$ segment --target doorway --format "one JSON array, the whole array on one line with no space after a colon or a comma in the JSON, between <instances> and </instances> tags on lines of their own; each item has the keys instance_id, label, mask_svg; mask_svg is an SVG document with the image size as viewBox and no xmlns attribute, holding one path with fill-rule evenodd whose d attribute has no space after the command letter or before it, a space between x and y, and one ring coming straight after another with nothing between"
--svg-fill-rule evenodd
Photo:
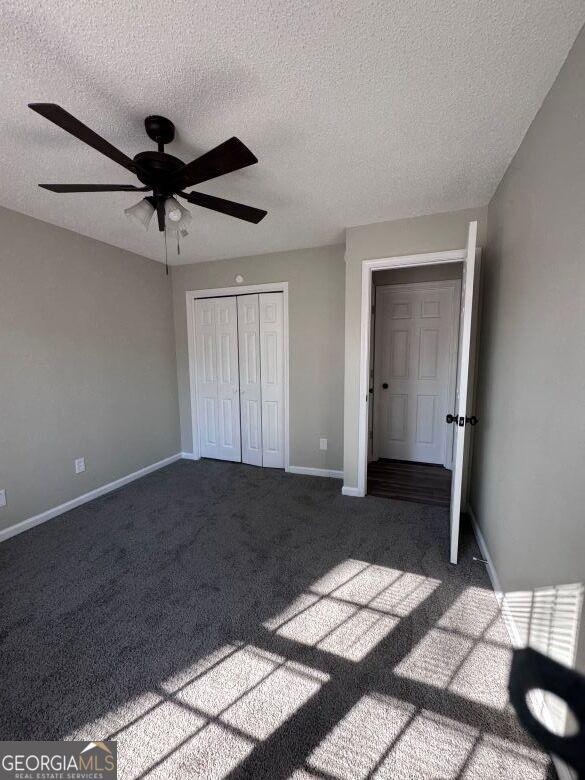
<instances>
[{"instance_id":1,"label":"doorway","mask_svg":"<svg viewBox=\"0 0 585 780\"><path fill-rule=\"evenodd\" d=\"M288 284L276 284L194 291L187 292L188 339L194 459L202 457L240 462L258 466L287 469L289 461L288 388Z\"/></svg>"},{"instance_id":2,"label":"doorway","mask_svg":"<svg viewBox=\"0 0 585 780\"><path fill-rule=\"evenodd\" d=\"M375 305L372 312L374 339L371 392L373 397L370 438L372 443L368 474L367 491L372 495L449 507L453 450L453 427L445 425L445 415L454 408L455 400L462 266L461 262L417 268L374 271L372 277L375 293Z\"/></svg>"},{"instance_id":3,"label":"doorway","mask_svg":"<svg viewBox=\"0 0 585 780\"><path fill-rule=\"evenodd\" d=\"M477 248L477 222L470 222L467 245L464 249L418 255L367 260L362 263L361 341L360 358L360 392L358 458L358 487L349 494L364 496L367 491L368 456L370 437L369 423L372 407L371 343L376 334L372 327L373 273L380 270L427 268L448 263L462 263L461 299L454 407L445 415L444 425L453 427L452 474L449 506L450 516L450 561L457 564L458 557L459 531L461 510L466 508L469 464L470 440L469 427L478 422L472 411L475 376L475 350L477 327L476 317L479 271L479 254ZM421 418L428 442L415 442L419 444L432 444L429 435L432 403L425 401L421 407ZM390 421L396 430L408 412L400 413L399 398L395 404L394 416ZM406 354L404 335L396 339L397 355ZM420 354L426 350L432 355L434 350L418 346L420 374ZM431 347L435 337L440 338L438 333L430 339ZM409 395L403 392L396 395Z\"/></svg>"},{"instance_id":4,"label":"doorway","mask_svg":"<svg viewBox=\"0 0 585 780\"><path fill-rule=\"evenodd\" d=\"M446 264L447 273L460 278L410 283L384 283L397 276L394 271L373 273L377 301L374 308L375 339L373 374L373 458L434 464L441 464L448 469L452 467L453 445L453 430L444 425L445 415L454 409L455 397L461 287L461 263ZM423 269L430 275L434 269Z\"/></svg>"}]
</instances>

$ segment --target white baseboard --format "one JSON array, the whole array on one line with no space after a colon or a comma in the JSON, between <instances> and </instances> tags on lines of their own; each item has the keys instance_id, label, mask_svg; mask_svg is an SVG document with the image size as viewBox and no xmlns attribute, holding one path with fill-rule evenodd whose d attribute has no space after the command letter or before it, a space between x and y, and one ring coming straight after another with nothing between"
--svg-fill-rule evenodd
<instances>
[{"instance_id":1,"label":"white baseboard","mask_svg":"<svg viewBox=\"0 0 585 780\"><path fill-rule=\"evenodd\" d=\"M171 456L88 492L57 506L19 522L7 528L0 531L0 542L4 541L33 527L38 525L125 485L174 462L182 457L182 453L177 453Z\"/></svg>"},{"instance_id":2,"label":"white baseboard","mask_svg":"<svg viewBox=\"0 0 585 780\"><path fill-rule=\"evenodd\" d=\"M503 597L503 593L499 579L485 540L472 507L468 504L467 511L471 519L472 525L477 542L483 557L487 562L486 566L489 578L498 601L501 607Z\"/></svg>"},{"instance_id":3,"label":"white baseboard","mask_svg":"<svg viewBox=\"0 0 585 780\"><path fill-rule=\"evenodd\" d=\"M196 461L196 460L200 460L200 457L191 452L181 452L179 456L183 459L193 460Z\"/></svg>"},{"instance_id":4,"label":"white baseboard","mask_svg":"<svg viewBox=\"0 0 585 780\"><path fill-rule=\"evenodd\" d=\"M470 516L474 533L482 555L486 562L487 572L498 602L504 623L506 627L512 646L516 648L526 646L521 637L520 632L513 615L507 607L500 581L484 537L479 526L477 519L472 507L468 505L467 512ZM553 727L553 719L547 704L546 700L541 692L534 690L529 694L536 712L540 712L548 728ZM559 780L575 780L575 776L568 766L555 756L551 755Z\"/></svg>"},{"instance_id":5,"label":"white baseboard","mask_svg":"<svg viewBox=\"0 0 585 780\"><path fill-rule=\"evenodd\" d=\"M285 469L288 473L321 477L325 477L339 479L343 479L343 471L337 470L325 469L309 467L295 466L289 466Z\"/></svg>"},{"instance_id":6,"label":"white baseboard","mask_svg":"<svg viewBox=\"0 0 585 780\"><path fill-rule=\"evenodd\" d=\"M359 488L355 487L343 486L341 491L343 496L358 497L363 497L363 495Z\"/></svg>"}]
</instances>

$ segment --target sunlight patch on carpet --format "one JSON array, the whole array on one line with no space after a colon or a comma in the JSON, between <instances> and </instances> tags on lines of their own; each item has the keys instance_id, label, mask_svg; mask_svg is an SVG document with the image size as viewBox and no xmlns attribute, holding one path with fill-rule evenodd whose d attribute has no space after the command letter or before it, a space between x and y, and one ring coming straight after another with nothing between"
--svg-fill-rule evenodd
<instances>
[{"instance_id":1,"label":"sunlight patch on carpet","mask_svg":"<svg viewBox=\"0 0 585 780\"><path fill-rule=\"evenodd\" d=\"M302 644L313 646L351 661L358 662L371 652L397 625L399 620L420 605L440 584L439 580L361 561L349 559L331 570L313 584L278 615L262 624L267 628L286 638Z\"/></svg>"}]
</instances>

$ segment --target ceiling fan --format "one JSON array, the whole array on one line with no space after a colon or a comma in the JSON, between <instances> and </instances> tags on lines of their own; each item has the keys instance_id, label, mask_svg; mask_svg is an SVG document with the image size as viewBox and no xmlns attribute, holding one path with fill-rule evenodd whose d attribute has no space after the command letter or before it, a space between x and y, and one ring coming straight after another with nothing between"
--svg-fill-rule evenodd
<instances>
[{"instance_id":1,"label":"ceiling fan","mask_svg":"<svg viewBox=\"0 0 585 780\"><path fill-rule=\"evenodd\" d=\"M164 146L174 141L175 127L169 119L155 115L145 118L145 127L148 137L157 144L157 151L141 151L132 159L116 148L57 104L49 103L31 103L28 107L136 175L143 186L106 184L39 184L42 188L58 193L130 191L153 193L125 211L126 215L137 221L146 229L156 210L159 231L170 230L177 235L187 235L186 227L192 216L176 199L177 195L192 204L256 224L266 216L267 211L199 192L185 192L185 189L258 162L254 154L235 136L187 164L164 151Z\"/></svg>"}]
</instances>

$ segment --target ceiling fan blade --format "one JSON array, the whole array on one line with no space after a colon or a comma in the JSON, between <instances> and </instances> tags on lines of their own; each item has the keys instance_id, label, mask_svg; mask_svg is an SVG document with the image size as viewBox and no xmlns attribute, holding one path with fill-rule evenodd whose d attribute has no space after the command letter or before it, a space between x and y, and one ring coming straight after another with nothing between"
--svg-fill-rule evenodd
<instances>
[{"instance_id":1,"label":"ceiling fan blade","mask_svg":"<svg viewBox=\"0 0 585 780\"><path fill-rule=\"evenodd\" d=\"M95 184L39 184L40 187L53 192L60 193L98 192L131 191L143 192L148 191L153 188L145 187L137 187L133 185L96 184Z\"/></svg>"},{"instance_id":2,"label":"ceiling fan blade","mask_svg":"<svg viewBox=\"0 0 585 780\"><path fill-rule=\"evenodd\" d=\"M178 170L171 180L171 184L175 185L179 189L186 188L259 162L254 155L237 137L233 137Z\"/></svg>"},{"instance_id":3,"label":"ceiling fan blade","mask_svg":"<svg viewBox=\"0 0 585 780\"><path fill-rule=\"evenodd\" d=\"M216 211L243 220L257 224L266 216L267 211L221 198L198 192L185 193L179 191L178 195L184 198L192 204Z\"/></svg>"},{"instance_id":4,"label":"ceiling fan blade","mask_svg":"<svg viewBox=\"0 0 585 780\"><path fill-rule=\"evenodd\" d=\"M57 104L49 103L32 103L28 106L36 112L109 158L132 172L136 172L137 167L133 160L120 151Z\"/></svg>"}]
</instances>

